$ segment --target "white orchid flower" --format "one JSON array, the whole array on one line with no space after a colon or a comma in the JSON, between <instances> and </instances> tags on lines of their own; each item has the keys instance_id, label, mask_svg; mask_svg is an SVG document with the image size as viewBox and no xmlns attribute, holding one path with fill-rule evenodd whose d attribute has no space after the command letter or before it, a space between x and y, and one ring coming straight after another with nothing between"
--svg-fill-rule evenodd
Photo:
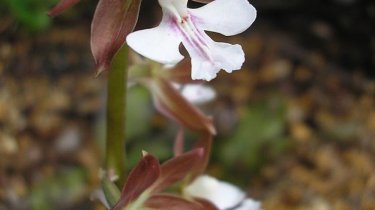
<instances>
[{"instance_id":1,"label":"white orchid flower","mask_svg":"<svg viewBox=\"0 0 375 210\"><path fill-rule=\"evenodd\" d=\"M194 104L198 105L206 103L211 101L216 97L216 93L214 89L208 86L207 86L200 84L187 84L189 85L184 85L182 89L181 90L181 94L189 101Z\"/></svg>"},{"instance_id":2,"label":"white orchid flower","mask_svg":"<svg viewBox=\"0 0 375 210\"><path fill-rule=\"evenodd\" d=\"M178 91L179 90L183 97L191 103L197 105L199 105L207 103L211 101L216 97L216 93L214 89L208 86L201 84L189 84L181 85L177 83L172 83L174 88L175 87Z\"/></svg>"},{"instance_id":3,"label":"white orchid flower","mask_svg":"<svg viewBox=\"0 0 375 210\"><path fill-rule=\"evenodd\" d=\"M232 45L227 43L215 42L203 31L210 31L220 33L227 36L238 34L246 30L254 21L256 17L256 9L246 0L216 0L206 5L196 9L191 9L187 8L187 4L188 0L158 0L163 12L163 17L160 25L155 28L137 31L128 35L126 40L129 46L142 55L158 62L166 64L176 64L184 58L179 51L179 46L181 42L190 54L192 65L192 79L201 79L209 81L216 77L216 74L222 69L229 73L235 70L240 69L244 61L244 53L240 45Z\"/></svg>"},{"instance_id":4,"label":"white orchid flower","mask_svg":"<svg viewBox=\"0 0 375 210\"><path fill-rule=\"evenodd\" d=\"M246 197L245 193L235 186L229 183L217 180L213 177L207 175L203 175L198 177L189 185L184 189L184 194L189 197L196 198L202 198L207 200L214 204L218 209L223 210L228 210L226 209L235 210L261 210L261 206L260 203L251 199Z\"/></svg>"}]
</instances>

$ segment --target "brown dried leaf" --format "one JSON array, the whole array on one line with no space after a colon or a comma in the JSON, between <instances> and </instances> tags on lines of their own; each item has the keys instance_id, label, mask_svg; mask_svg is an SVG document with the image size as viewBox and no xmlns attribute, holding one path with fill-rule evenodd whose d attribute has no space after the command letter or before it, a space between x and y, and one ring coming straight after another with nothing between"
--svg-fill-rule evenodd
<instances>
[{"instance_id":1,"label":"brown dried leaf","mask_svg":"<svg viewBox=\"0 0 375 210\"><path fill-rule=\"evenodd\" d=\"M49 16L54 17L60 14L66 10L67 9L73 6L79 2L81 0L60 0L58 4L53 7L48 13Z\"/></svg>"},{"instance_id":2,"label":"brown dried leaf","mask_svg":"<svg viewBox=\"0 0 375 210\"><path fill-rule=\"evenodd\" d=\"M141 0L99 0L92 23L91 32L91 48L97 67L97 73L99 74L108 69L113 57L125 42L126 37L135 27L138 17Z\"/></svg>"},{"instance_id":3,"label":"brown dried leaf","mask_svg":"<svg viewBox=\"0 0 375 210\"><path fill-rule=\"evenodd\" d=\"M130 173L128 178L121 193L121 197L117 204L113 208L113 210L119 210L121 209L134 200L155 182L158 178L160 174L160 165L158 159L150 154L143 155L144 156Z\"/></svg>"}]
</instances>

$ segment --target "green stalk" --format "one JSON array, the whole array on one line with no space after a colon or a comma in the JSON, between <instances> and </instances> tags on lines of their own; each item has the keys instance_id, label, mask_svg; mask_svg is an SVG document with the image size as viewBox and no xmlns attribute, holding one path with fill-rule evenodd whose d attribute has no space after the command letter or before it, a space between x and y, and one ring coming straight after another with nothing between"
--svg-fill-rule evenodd
<instances>
[{"instance_id":1,"label":"green stalk","mask_svg":"<svg viewBox=\"0 0 375 210\"><path fill-rule=\"evenodd\" d=\"M119 178L116 184L121 189L125 181L125 160L126 156L125 149L125 118L126 102L127 70L127 62L128 48L125 44L117 53L114 57L108 73L107 102L106 136L106 150L105 169L110 173L114 172Z\"/></svg>"}]
</instances>

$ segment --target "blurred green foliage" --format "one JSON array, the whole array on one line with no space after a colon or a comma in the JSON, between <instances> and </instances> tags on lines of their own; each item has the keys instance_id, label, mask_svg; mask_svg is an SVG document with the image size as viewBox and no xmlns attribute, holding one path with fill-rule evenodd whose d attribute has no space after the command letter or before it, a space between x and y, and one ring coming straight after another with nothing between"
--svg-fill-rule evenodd
<instances>
[{"instance_id":1,"label":"blurred green foliage","mask_svg":"<svg viewBox=\"0 0 375 210\"><path fill-rule=\"evenodd\" d=\"M151 118L153 114L152 105L152 101L151 101L149 92L145 89L139 86L134 86L128 90L127 110L126 115L127 119L126 130L126 135L127 139L134 140L137 136L141 136L145 133L150 130L150 124Z\"/></svg>"},{"instance_id":2,"label":"blurred green foliage","mask_svg":"<svg viewBox=\"0 0 375 210\"><path fill-rule=\"evenodd\" d=\"M87 183L87 179L85 171L81 168L77 167L72 167L70 168L66 168L57 172L58 173L44 179L42 179L33 186L32 190L28 199L32 210L50 210L57 206L67 209L70 206L66 206L66 204L72 204L78 201L82 197L87 195L89 189L86 185Z\"/></svg>"},{"instance_id":3,"label":"blurred green foliage","mask_svg":"<svg viewBox=\"0 0 375 210\"><path fill-rule=\"evenodd\" d=\"M149 152L158 157L162 160L166 159L172 155L171 150L175 133L176 131L172 125L172 129L166 128L170 126L164 127L166 125L155 125L153 121L156 112L152 100L151 96L148 90L141 86L136 85L128 89L127 97L126 120L126 135L127 169L129 169L136 165L140 158L142 150ZM100 148L104 148L105 130L104 117L98 123L96 127L96 136L98 137ZM163 127L159 131L158 126Z\"/></svg>"},{"instance_id":4,"label":"blurred green foliage","mask_svg":"<svg viewBox=\"0 0 375 210\"><path fill-rule=\"evenodd\" d=\"M225 141L216 141L213 152L213 161L219 162L222 167L224 173L230 173L234 170L242 173L246 175L257 172L265 163L282 154L288 147L287 131L286 104L286 99L282 96L278 94L272 94L266 96L262 99L248 105L244 110L237 127L230 137L217 136ZM145 150L159 157L161 160L166 159L172 155L171 151L174 137L177 127L173 126L173 123L166 119L167 124L155 124L155 110L153 106L150 94L148 90L139 86L134 86L128 90L127 117L126 133L127 137L127 148L128 168L135 165L141 156L141 151ZM194 141L194 137L187 135L187 142ZM244 176L242 180L248 180ZM158 130L159 125L161 129Z\"/></svg>"},{"instance_id":5,"label":"blurred green foliage","mask_svg":"<svg viewBox=\"0 0 375 210\"><path fill-rule=\"evenodd\" d=\"M287 124L286 117L286 105L283 98L277 95L275 96L270 96L249 105L244 111L237 128L231 137L227 137L224 143L220 145L215 155L220 162L224 164L225 171L237 171L246 175L251 174L248 172L257 172L265 162L275 157L283 152L287 147L287 136L285 132Z\"/></svg>"},{"instance_id":6,"label":"blurred green foliage","mask_svg":"<svg viewBox=\"0 0 375 210\"><path fill-rule=\"evenodd\" d=\"M58 0L1 0L0 3L1 11L4 12L3 14L9 15L18 23L23 27L32 32L39 31L47 28L50 24L51 20L47 13L50 7L55 4Z\"/></svg>"},{"instance_id":7,"label":"blurred green foliage","mask_svg":"<svg viewBox=\"0 0 375 210\"><path fill-rule=\"evenodd\" d=\"M127 120L126 126L127 148L128 168L133 166L140 160L142 149L155 155L161 159L167 158L172 153L170 152L171 146L170 139L166 137L168 132L168 131L159 132L154 130L152 123L152 119L154 116L155 112L149 91L141 86L134 86L128 90L127 108L126 113Z\"/></svg>"}]
</instances>

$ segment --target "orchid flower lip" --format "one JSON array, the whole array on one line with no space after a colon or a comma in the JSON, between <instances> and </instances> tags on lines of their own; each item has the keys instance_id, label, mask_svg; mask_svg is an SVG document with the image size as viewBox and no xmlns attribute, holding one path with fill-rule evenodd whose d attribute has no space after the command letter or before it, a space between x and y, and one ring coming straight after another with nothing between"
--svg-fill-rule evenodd
<instances>
[{"instance_id":1,"label":"orchid flower lip","mask_svg":"<svg viewBox=\"0 0 375 210\"><path fill-rule=\"evenodd\" d=\"M128 35L127 40L128 45L136 51L146 57L165 64L171 64L179 62L183 57L179 51L179 45L182 43L190 55L192 64L192 79L202 79L208 81L216 77L217 73L222 69L229 73L235 70L240 70L245 59L244 53L240 45L233 45L225 43L215 42L204 32L209 31L220 33L227 36L235 35L244 31L253 23L256 17L256 9L246 0L216 0L196 9L191 9L187 8L187 0L158 0L163 12L163 17L160 25L154 28L134 32Z\"/></svg>"},{"instance_id":2,"label":"orchid flower lip","mask_svg":"<svg viewBox=\"0 0 375 210\"><path fill-rule=\"evenodd\" d=\"M216 97L216 93L214 89L208 86L206 86L202 84L189 84L182 86L180 91L185 98L193 104L197 105L201 105L211 101Z\"/></svg>"},{"instance_id":3,"label":"orchid flower lip","mask_svg":"<svg viewBox=\"0 0 375 210\"><path fill-rule=\"evenodd\" d=\"M242 204L245 200L245 197L244 199L240 201L240 202L236 204L232 207L230 207L223 210L234 210L241 206Z\"/></svg>"},{"instance_id":4,"label":"orchid flower lip","mask_svg":"<svg viewBox=\"0 0 375 210\"><path fill-rule=\"evenodd\" d=\"M218 209L223 210L261 210L260 203L249 198L246 198L246 194L241 190L237 187L229 183L222 181L220 181L213 177L206 175L202 175L198 177L184 189L184 193L189 197L202 198L207 200L213 203Z\"/></svg>"}]
</instances>

